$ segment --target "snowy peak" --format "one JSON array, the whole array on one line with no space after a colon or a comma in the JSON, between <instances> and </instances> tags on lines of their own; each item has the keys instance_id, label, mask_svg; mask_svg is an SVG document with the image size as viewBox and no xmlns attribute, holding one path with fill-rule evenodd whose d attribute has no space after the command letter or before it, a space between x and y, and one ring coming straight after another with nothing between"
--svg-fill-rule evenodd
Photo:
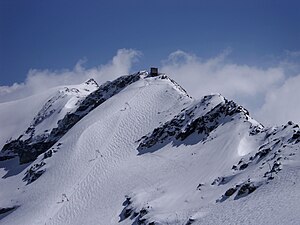
<instances>
[{"instance_id":1,"label":"snowy peak","mask_svg":"<svg viewBox=\"0 0 300 225\"><path fill-rule=\"evenodd\" d=\"M99 88L99 86L97 82L92 78L91 78L84 83L87 87L94 87L95 89Z\"/></svg>"},{"instance_id":2,"label":"snowy peak","mask_svg":"<svg viewBox=\"0 0 300 225\"><path fill-rule=\"evenodd\" d=\"M29 127L26 131L21 138L23 140L30 139L38 139L42 136L48 135L51 131L56 125L66 114L74 112L79 106L82 101L90 94L97 89L98 86L96 82L92 82L95 80L90 80L79 85L66 86L56 92L57 93L44 104L42 108L37 114L34 118Z\"/></svg>"},{"instance_id":3,"label":"snowy peak","mask_svg":"<svg viewBox=\"0 0 300 225\"><path fill-rule=\"evenodd\" d=\"M181 86L175 81L168 76L164 74L160 75L156 77L155 77L151 79L158 80L165 80L171 83L174 88L175 89L180 92L182 92L182 93L190 98L192 98L182 86ZM151 77L149 74L148 77L150 76Z\"/></svg>"},{"instance_id":4,"label":"snowy peak","mask_svg":"<svg viewBox=\"0 0 300 225\"><path fill-rule=\"evenodd\" d=\"M92 78L82 84L66 87L58 91L57 94L47 101L42 108L34 118L28 129L16 140L12 140L4 146L1 152L1 158L5 160L9 154L9 156L17 154L20 158L20 162L24 163L32 161L40 154L44 152L57 142L65 134L81 119L91 111L111 97L118 93L128 86L141 78L139 73L134 74L121 77L111 82L107 82L98 87L98 85Z\"/></svg>"},{"instance_id":5,"label":"snowy peak","mask_svg":"<svg viewBox=\"0 0 300 225\"><path fill-rule=\"evenodd\" d=\"M118 93L131 84L141 79L141 77L139 73L135 73L137 74L128 75L120 77L113 81L109 81L103 84L94 92L87 97L85 101L84 100L77 111L77 114L84 114L91 110L95 108L111 97Z\"/></svg>"},{"instance_id":6,"label":"snowy peak","mask_svg":"<svg viewBox=\"0 0 300 225\"><path fill-rule=\"evenodd\" d=\"M53 225L64 224L149 225L182 224L186 225L207 224L277 224L288 223L298 224L300 205L298 199L299 194L300 133L299 126L289 121L285 126L266 128L251 118L248 111L236 103L225 98L219 94L208 95L199 100L192 99L180 85L164 74L150 75L146 71L124 76L98 86L92 79L78 86L70 86L62 88L41 105L26 134L6 144L1 152L0 159L1 189L0 224L10 225L19 224L29 225L42 224Z\"/></svg>"},{"instance_id":7,"label":"snowy peak","mask_svg":"<svg viewBox=\"0 0 300 225\"><path fill-rule=\"evenodd\" d=\"M248 121L252 132L257 132L263 127L251 118L248 111L241 106L233 102L226 99L219 94L204 96L201 100L196 102L169 121L157 128L150 134L142 138L138 149L140 153L151 152L160 148L172 140L174 145L178 145L183 142L186 144L194 144L201 141L205 141L213 131L223 124L237 120L241 120L244 122Z\"/></svg>"},{"instance_id":8,"label":"snowy peak","mask_svg":"<svg viewBox=\"0 0 300 225\"><path fill-rule=\"evenodd\" d=\"M300 133L299 126L291 122L279 127L265 128L250 117L248 111L235 103L217 95L205 96L202 100L188 108L163 125L157 128L150 134L144 137L138 148L141 157L168 157L168 160L176 159L176 170L182 171L186 170L190 172L183 172L183 178L173 173L177 178L170 184L156 188L149 187L145 190L141 189L127 194L124 198L124 208L120 215L121 220L133 220L132 224L182 224L220 224L218 217L226 218L231 211L240 213L240 204L246 205L254 210L258 203L270 206L264 202L267 195L272 203L272 208L279 197L284 202L287 195L295 196L289 190L296 191L296 173L299 177L300 149ZM249 210L241 214L250 221ZM202 211L213 210L209 215L204 217ZM228 224L234 224L238 218L232 218ZM277 193L272 189L280 190L284 193ZM213 99L214 104L207 110L207 109ZM171 140L173 144L166 146ZM284 183L285 178L290 184ZM257 222L262 225L267 222ZM189 207L196 209L189 211ZM185 159L179 159L178 155ZM225 215L223 209L227 209ZM177 168L183 166L182 170ZM166 204L164 200L168 200Z\"/></svg>"}]
</instances>

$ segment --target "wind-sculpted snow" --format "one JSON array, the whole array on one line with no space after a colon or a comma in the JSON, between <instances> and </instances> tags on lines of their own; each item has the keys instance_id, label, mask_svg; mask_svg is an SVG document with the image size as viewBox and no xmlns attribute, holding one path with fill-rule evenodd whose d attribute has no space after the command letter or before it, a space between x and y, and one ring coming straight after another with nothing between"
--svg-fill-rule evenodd
<instances>
[{"instance_id":1,"label":"wind-sculpted snow","mask_svg":"<svg viewBox=\"0 0 300 225\"><path fill-rule=\"evenodd\" d=\"M28 225L80 225L84 224L95 225L168 225L261 224L299 224L300 198L300 133L299 126L291 122L283 126L266 128L251 118L247 110L217 94L205 96L199 101L191 98L182 87L166 75L152 76L145 73L137 73L103 84L96 91L81 99L78 105L75 100L67 103L69 112L53 124L49 121L56 116L57 107L46 105L35 111L40 112L41 120L35 119L35 131L24 135L14 143L20 149L31 149L36 158L33 162L19 165L16 155L22 152L7 151L0 162L0 198L0 224L11 225L19 224ZM48 120L50 131L43 132Z\"/></svg>"},{"instance_id":2,"label":"wind-sculpted snow","mask_svg":"<svg viewBox=\"0 0 300 225\"><path fill-rule=\"evenodd\" d=\"M81 103L88 95L100 87L98 85L93 79L90 79L84 83L80 85L75 86L65 87L57 92L57 93L44 104L42 108L37 114L32 121L29 127L25 132L20 138L22 140L26 140L30 138L31 142L39 141L39 139L44 139L49 136L50 132L65 115L73 113L78 108Z\"/></svg>"},{"instance_id":3,"label":"wind-sculpted snow","mask_svg":"<svg viewBox=\"0 0 300 225\"><path fill-rule=\"evenodd\" d=\"M171 120L156 129L149 135L142 137L141 142L138 148L140 154L148 152L152 152L171 141L173 141L173 145L188 144L194 144L198 142L206 140L212 131L224 124L233 120L238 116L246 121L251 120L251 119L247 110L232 101L229 101L220 95L211 95L203 97L201 101L177 115ZM254 130L259 130L263 127L258 124L254 124L251 128ZM186 141L184 140L196 133L192 140Z\"/></svg>"},{"instance_id":4,"label":"wind-sculpted snow","mask_svg":"<svg viewBox=\"0 0 300 225\"><path fill-rule=\"evenodd\" d=\"M282 169L286 161L292 160L299 150L300 134L299 126L291 122L289 122L284 126L263 130L261 134L262 142L257 151L251 154L248 154L246 158L241 158L238 163L232 166L232 168L234 175L227 177L218 178L211 184L224 184L225 180L232 179L232 176L238 176L239 174L251 171L252 175L247 177L242 183L237 184L226 191L224 195L222 195L220 201L224 201L231 196L238 190L235 199L237 199L251 193L263 184L267 184L269 181L273 180Z\"/></svg>"},{"instance_id":5,"label":"wind-sculpted snow","mask_svg":"<svg viewBox=\"0 0 300 225\"><path fill-rule=\"evenodd\" d=\"M88 92L93 91L88 95L84 95L79 89L73 88L65 88L47 102L34 119L30 126L26 131L25 134L20 136L17 140L13 140L3 146L0 158L5 159L14 153L19 156L20 163L26 163L35 160L37 156L44 152L52 146L65 134L81 119L91 111L111 97L118 93L126 87L140 79L140 73L121 77L111 82L107 82L99 87L95 81L91 79L84 83L84 91ZM56 119L51 118L51 122L50 125L46 124L43 128L44 130L37 135L36 130L39 124L40 124L48 118L53 117L56 111L58 115ZM62 119L59 113L66 108L66 104L73 104L70 110L64 111ZM72 99L71 103L69 98L65 98L70 95L77 100ZM97 87L97 90L88 88L91 85Z\"/></svg>"},{"instance_id":6,"label":"wind-sculpted snow","mask_svg":"<svg viewBox=\"0 0 300 225\"><path fill-rule=\"evenodd\" d=\"M160 214L158 208L165 207L173 207L164 203L162 199L169 199L169 201L178 202L174 199L180 199L182 194L186 195L186 190L168 186L161 190L156 191L150 188L147 191L141 190L129 193L125 196L124 207L120 215L120 221L126 220L131 221L131 225L140 224L204 224L208 224L217 224L219 220L214 217L216 215L221 216L226 218L226 214L222 214L222 208L227 207L226 204L232 205L231 201L236 201L236 205L245 204L245 202L238 203L241 198L244 198L260 189L263 185L265 191L272 193L272 188L274 188L274 182L287 174L284 170L288 171L291 164L295 163L299 166L300 142L300 130L298 125L290 122L281 127L265 128L258 124L249 127L247 136L256 142L257 146L253 145L253 150L237 161L237 163L232 165L231 169L219 171L219 174L225 174L205 183L205 179L196 186L194 186L201 196L196 204L192 199L186 200L180 204L188 204L189 200L191 205L206 205L208 201L214 200L216 209L220 204L220 212L216 212L210 217L202 218L206 213L193 213L179 215L180 210L173 209L177 213L170 213L166 215ZM210 154L207 152L212 158L211 162L215 161L214 166L224 163L218 160L216 153ZM274 198L281 198L285 199L286 191L282 190L285 193L274 193ZM252 218L252 220L248 217L247 221L254 224L263 218ZM198 171L199 174L210 174L207 168L205 172ZM205 164L206 157L197 159ZM296 185L297 180L292 180L290 185ZM285 186L287 190L295 190L296 189ZM191 196L195 197L194 191L190 191ZM177 189L177 191L172 193L169 189ZM248 114L243 111L246 121ZM263 195L258 194L260 199L264 199ZM231 208L233 210L238 213L238 208ZM211 169L214 168L207 163L206 165ZM242 121L235 117L235 122ZM253 126L256 129L255 134L253 134ZM258 199L254 197L254 205ZM210 142L216 142L218 137ZM242 116L239 110L237 115ZM268 207L277 207L272 204ZM296 221L291 218L292 224ZM189 185L185 183L187 190ZM261 208L262 212L267 209ZM296 193L292 192L291 197ZM250 201L251 197L245 201ZM237 113L228 113L234 115ZM196 173L192 172L194 177ZM203 168L199 163L199 167ZM273 186L268 188L265 186ZM223 193L219 195L215 193ZM156 203L160 201L160 205ZM290 203L286 202L287 206ZM193 155L198 153L191 153Z\"/></svg>"}]
</instances>

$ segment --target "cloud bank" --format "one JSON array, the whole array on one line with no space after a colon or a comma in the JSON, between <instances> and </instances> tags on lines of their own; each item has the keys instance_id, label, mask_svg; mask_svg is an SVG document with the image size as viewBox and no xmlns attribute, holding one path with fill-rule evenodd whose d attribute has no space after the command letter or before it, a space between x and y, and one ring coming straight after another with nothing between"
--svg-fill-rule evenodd
<instances>
[{"instance_id":1,"label":"cloud bank","mask_svg":"<svg viewBox=\"0 0 300 225\"><path fill-rule=\"evenodd\" d=\"M290 120L300 124L300 105L298 99L300 95L300 70L298 62L299 52L286 51L286 55L293 58L293 60L282 59L276 66L271 66L267 68L262 68L253 66L236 64L227 60L230 56L231 49L227 49L220 54L214 57L204 60L195 55L179 50L172 53L166 59L162 60L160 71L169 75L185 88L195 99L211 93L220 93L228 99L232 99L249 110L252 116L259 121L266 125L280 125L285 123ZM110 62L91 68L84 68L84 60L80 60L71 70L62 70L56 71L31 69L24 83L8 86L0 86L0 102L5 102L21 98L42 92L52 87L74 84L79 84L92 77L99 83L114 79L122 75L131 73L132 66L138 59L141 54L139 51L128 49L120 49Z\"/></svg>"},{"instance_id":2,"label":"cloud bank","mask_svg":"<svg viewBox=\"0 0 300 225\"><path fill-rule=\"evenodd\" d=\"M58 86L66 85L79 84L89 79L89 78L93 78L100 84L108 80L113 80L121 75L128 74L131 68L133 63L137 61L141 53L138 51L130 49L119 49L111 61L106 64L101 65L88 69L84 67L85 60L79 60L72 70L65 69L57 71L50 70L46 69L47 70L32 69L29 71L26 80L21 84L16 83L11 86L0 86L0 102L10 101L36 94L44 91L50 88Z\"/></svg>"},{"instance_id":3,"label":"cloud bank","mask_svg":"<svg viewBox=\"0 0 300 225\"><path fill-rule=\"evenodd\" d=\"M197 98L212 93L220 93L227 98L233 100L247 108L253 117L264 124L269 125L278 125L283 124L290 120L300 123L300 106L298 98L300 97L300 73L295 63L286 60L279 62L277 66L266 68L259 68L259 67L229 63L226 60L230 53L230 50L226 50L222 53L213 58L202 60L194 55L179 50L170 54L167 60L163 61L162 71L169 74L190 93ZM287 52L294 57L298 57L299 54ZM293 76L287 71L293 71Z\"/></svg>"}]
</instances>

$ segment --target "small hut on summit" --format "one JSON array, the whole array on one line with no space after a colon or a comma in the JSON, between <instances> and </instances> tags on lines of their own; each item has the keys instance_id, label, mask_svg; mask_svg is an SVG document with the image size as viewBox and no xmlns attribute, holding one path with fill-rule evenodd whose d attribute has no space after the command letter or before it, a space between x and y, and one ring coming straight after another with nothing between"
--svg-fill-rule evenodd
<instances>
[{"instance_id":1,"label":"small hut on summit","mask_svg":"<svg viewBox=\"0 0 300 225\"><path fill-rule=\"evenodd\" d=\"M150 75L154 77L154 76L158 76L158 68L152 67L150 69Z\"/></svg>"}]
</instances>

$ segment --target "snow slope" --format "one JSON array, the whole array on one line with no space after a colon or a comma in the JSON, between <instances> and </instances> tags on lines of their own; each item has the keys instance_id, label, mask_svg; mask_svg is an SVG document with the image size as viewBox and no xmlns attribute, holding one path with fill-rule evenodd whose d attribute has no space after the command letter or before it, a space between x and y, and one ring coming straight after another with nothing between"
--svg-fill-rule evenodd
<instances>
[{"instance_id":1,"label":"snow slope","mask_svg":"<svg viewBox=\"0 0 300 225\"><path fill-rule=\"evenodd\" d=\"M33 118L41 108L44 103L54 95L58 90L59 92L60 87L56 87L49 90L45 90L42 94L32 96L22 99L14 101L2 103L0 105L0 114L1 116L0 121L1 125L0 136L0 143L1 149L7 140L11 139L15 139L19 137L29 126Z\"/></svg>"},{"instance_id":2,"label":"snow slope","mask_svg":"<svg viewBox=\"0 0 300 225\"><path fill-rule=\"evenodd\" d=\"M85 99L89 95L99 88L98 84L92 79L90 79L82 84L62 87L56 89L52 89L48 92L26 98L25 100L19 100L12 102L1 104L0 111L2 110L4 118L0 120L4 123L4 127L8 127L9 132L5 132L0 143L2 148L0 156L0 160L17 156L18 155L21 163L25 163L29 162L37 156L31 153L35 151L39 153L43 149L41 144L47 139L58 125L61 120L68 115L74 113ZM34 112L33 116L22 116L24 112ZM48 100L43 104L40 100L44 100L44 96L48 96ZM3 143L8 134L11 137ZM26 152L30 152L31 156L29 158ZM17 124L17 127L20 120L20 126L14 129ZM18 113L20 110L20 106L22 110L21 109L22 114ZM34 150L31 152L30 144ZM8 119L4 117L10 115ZM36 147L32 145L36 143ZM20 133L20 128L23 129ZM11 112L17 112L12 114Z\"/></svg>"},{"instance_id":3,"label":"snow slope","mask_svg":"<svg viewBox=\"0 0 300 225\"><path fill-rule=\"evenodd\" d=\"M25 165L17 172L0 180L0 208L9 210L1 215L0 224L64 224L101 224L105 225L116 224L124 225L145 224L153 225L165 224L300 224L299 179L300 158L299 153L300 133L298 125L290 122L283 127L266 128L251 118L244 108L218 94L208 95L199 100L194 100L177 84L166 76L151 77L146 74L136 74L140 77L110 97L80 120L52 147L33 162ZM0 163L0 167L11 161L7 160Z\"/></svg>"},{"instance_id":4,"label":"snow slope","mask_svg":"<svg viewBox=\"0 0 300 225\"><path fill-rule=\"evenodd\" d=\"M42 135L49 132L65 114L69 113L76 110L78 103L84 99L88 95L97 89L98 85L95 81L91 79L80 85L64 86L56 87L36 95L31 96L24 99L2 103L0 104L1 126L3 131L0 136L0 148L10 139L15 139L22 135L22 139L26 139L33 135L36 136Z\"/></svg>"},{"instance_id":5,"label":"snow slope","mask_svg":"<svg viewBox=\"0 0 300 225\"><path fill-rule=\"evenodd\" d=\"M25 133L22 135L21 140L26 140L30 138L38 139L45 135L49 135L52 129L56 127L59 121L63 119L65 115L75 112L78 107L79 107L81 102L90 94L100 87L98 85L92 78L82 84L65 87L61 89L52 97L46 102L37 114L33 119Z\"/></svg>"}]
</instances>

